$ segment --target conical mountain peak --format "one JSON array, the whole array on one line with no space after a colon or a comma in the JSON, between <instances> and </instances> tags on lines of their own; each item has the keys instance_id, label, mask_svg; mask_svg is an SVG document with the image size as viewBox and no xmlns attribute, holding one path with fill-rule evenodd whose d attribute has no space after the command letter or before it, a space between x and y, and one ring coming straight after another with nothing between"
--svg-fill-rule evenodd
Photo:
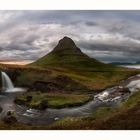
<instances>
[{"instance_id":1,"label":"conical mountain peak","mask_svg":"<svg viewBox=\"0 0 140 140\"><path fill-rule=\"evenodd\" d=\"M59 41L57 45L54 49L54 51L62 51L67 49L68 50L80 51L80 50L76 45L72 39L66 36L60 40Z\"/></svg>"},{"instance_id":2,"label":"conical mountain peak","mask_svg":"<svg viewBox=\"0 0 140 140\"><path fill-rule=\"evenodd\" d=\"M85 54L79 49L71 38L65 36L65 37L60 40L59 41L55 48L48 54L44 56L32 64L34 65L44 67L50 66L53 67L61 67L73 69L88 70L86 69L93 70L98 69L97 67L101 68L101 67L106 65L102 63L93 58L88 57L86 54Z\"/></svg>"},{"instance_id":3,"label":"conical mountain peak","mask_svg":"<svg viewBox=\"0 0 140 140\"><path fill-rule=\"evenodd\" d=\"M74 41L70 38L66 36L60 40L59 43L63 43L67 42L75 44L74 43Z\"/></svg>"}]
</instances>

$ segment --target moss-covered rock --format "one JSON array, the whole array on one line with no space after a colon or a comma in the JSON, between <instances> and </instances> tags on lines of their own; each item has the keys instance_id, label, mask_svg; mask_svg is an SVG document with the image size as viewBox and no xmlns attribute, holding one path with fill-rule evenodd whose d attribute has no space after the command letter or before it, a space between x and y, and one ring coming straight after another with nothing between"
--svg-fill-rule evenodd
<instances>
[{"instance_id":1,"label":"moss-covered rock","mask_svg":"<svg viewBox=\"0 0 140 140\"><path fill-rule=\"evenodd\" d=\"M8 111L6 115L3 119L4 122L10 124L16 123L17 121L16 117L16 113L13 111Z\"/></svg>"},{"instance_id":2,"label":"moss-covered rock","mask_svg":"<svg viewBox=\"0 0 140 140\"><path fill-rule=\"evenodd\" d=\"M25 105L31 108L40 109L44 109L48 107L53 108L62 108L67 107L78 106L83 104L87 102L92 99L94 98L90 95L76 94L70 94L62 93L64 94L56 93L49 93L33 92L29 92L22 95L20 95L15 99L15 103L22 105ZM27 100L27 96L28 97L31 96L32 98L32 100Z\"/></svg>"}]
</instances>

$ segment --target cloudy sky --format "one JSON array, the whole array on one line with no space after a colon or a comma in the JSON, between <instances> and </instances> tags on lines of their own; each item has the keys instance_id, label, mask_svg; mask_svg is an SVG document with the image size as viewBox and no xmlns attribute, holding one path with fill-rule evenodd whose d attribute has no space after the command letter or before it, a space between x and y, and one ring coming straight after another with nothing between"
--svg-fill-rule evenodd
<instances>
[{"instance_id":1,"label":"cloudy sky","mask_svg":"<svg viewBox=\"0 0 140 140\"><path fill-rule=\"evenodd\" d=\"M0 61L4 61L27 62L34 61L51 51L56 45L58 41L65 36L71 37L75 42L82 50L84 52L90 56L102 61L110 62L114 61L127 62L131 62L140 61L140 11L81 11L76 11L0 11Z\"/></svg>"}]
</instances>

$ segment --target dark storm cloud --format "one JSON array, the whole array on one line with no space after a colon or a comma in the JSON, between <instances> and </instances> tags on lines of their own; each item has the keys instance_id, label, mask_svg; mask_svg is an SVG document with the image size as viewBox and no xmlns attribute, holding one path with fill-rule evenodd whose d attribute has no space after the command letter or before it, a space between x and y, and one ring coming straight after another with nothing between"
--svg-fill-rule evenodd
<instances>
[{"instance_id":1,"label":"dark storm cloud","mask_svg":"<svg viewBox=\"0 0 140 140\"><path fill-rule=\"evenodd\" d=\"M134 61L138 61L140 58L140 47L136 48L134 46L133 50L132 47L128 46L122 46L116 45L118 46L113 45L99 44L93 44L83 43L79 43L79 44L77 43L80 48L90 56L94 58L95 57L99 59L99 60L106 61L121 61L119 60L128 61L126 62L131 61L129 62Z\"/></svg>"},{"instance_id":2,"label":"dark storm cloud","mask_svg":"<svg viewBox=\"0 0 140 140\"><path fill-rule=\"evenodd\" d=\"M89 55L104 61L136 61L140 59L140 32L140 11L80 11L82 10L74 11L63 11L0 11L0 19L1 17L0 26L0 59L4 59L8 56L8 59L35 60L49 52L55 47L59 39L63 38L63 36L67 36L71 37L82 50Z\"/></svg>"},{"instance_id":3,"label":"dark storm cloud","mask_svg":"<svg viewBox=\"0 0 140 140\"><path fill-rule=\"evenodd\" d=\"M97 23L92 21L88 21L84 23L88 26L96 26L97 24Z\"/></svg>"}]
</instances>

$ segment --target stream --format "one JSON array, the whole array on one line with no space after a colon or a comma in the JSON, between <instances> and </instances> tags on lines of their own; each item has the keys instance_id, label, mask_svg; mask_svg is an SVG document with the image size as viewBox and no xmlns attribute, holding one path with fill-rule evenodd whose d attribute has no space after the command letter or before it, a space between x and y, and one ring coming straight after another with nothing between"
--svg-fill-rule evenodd
<instances>
[{"instance_id":1,"label":"stream","mask_svg":"<svg viewBox=\"0 0 140 140\"><path fill-rule=\"evenodd\" d=\"M121 81L119 85L109 88L95 95L94 99L85 104L78 107L64 108L60 109L56 109L46 108L48 109L42 111L40 110L31 109L27 107L18 105L14 103L14 100L17 95L21 94L23 93L6 93L2 95L1 93L0 98L0 106L1 106L3 110L0 114L0 118L2 118L6 115L8 111L14 111L16 114L17 121L25 124L38 125L47 125L52 123L63 118L68 117L72 117L87 116L92 113L93 113L100 107L104 107L106 106L113 107L117 105L123 101L128 99L134 92L140 89L140 75L135 75L125 80ZM131 91L129 93L128 91L121 93L121 92L123 88L127 88Z\"/></svg>"}]
</instances>

